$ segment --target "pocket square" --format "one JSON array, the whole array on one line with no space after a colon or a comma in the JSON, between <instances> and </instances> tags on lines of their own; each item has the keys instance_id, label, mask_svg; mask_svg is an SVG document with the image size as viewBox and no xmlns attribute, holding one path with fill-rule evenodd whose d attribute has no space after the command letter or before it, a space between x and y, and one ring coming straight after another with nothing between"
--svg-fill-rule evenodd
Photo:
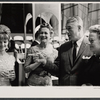
<instances>
[{"instance_id":1,"label":"pocket square","mask_svg":"<svg viewBox=\"0 0 100 100\"><path fill-rule=\"evenodd\" d=\"M90 56L83 56L82 59L90 59L92 57Z\"/></svg>"}]
</instances>

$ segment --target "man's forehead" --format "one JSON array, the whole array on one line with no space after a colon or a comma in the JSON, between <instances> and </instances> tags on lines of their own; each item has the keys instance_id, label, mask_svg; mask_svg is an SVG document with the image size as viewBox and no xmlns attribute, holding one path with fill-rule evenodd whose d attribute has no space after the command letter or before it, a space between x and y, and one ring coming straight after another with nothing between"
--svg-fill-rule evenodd
<instances>
[{"instance_id":1,"label":"man's forehead","mask_svg":"<svg viewBox=\"0 0 100 100\"><path fill-rule=\"evenodd\" d=\"M79 24L76 22L69 22L71 23L66 23L66 27L71 26L77 26Z\"/></svg>"}]
</instances>

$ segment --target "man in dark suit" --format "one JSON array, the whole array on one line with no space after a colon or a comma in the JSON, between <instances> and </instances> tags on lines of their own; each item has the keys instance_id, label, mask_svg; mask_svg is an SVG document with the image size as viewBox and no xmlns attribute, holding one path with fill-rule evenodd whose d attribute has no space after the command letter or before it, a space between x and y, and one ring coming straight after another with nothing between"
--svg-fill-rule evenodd
<instances>
[{"instance_id":1,"label":"man in dark suit","mask_svg":"<svg viewBox=\"0 0 100 100\"><path fill-rule=\"evenodd\" d=\"M59 61L59 65L57 66L56 64L52 64L50 61L46 60L44 62L44 68L48 70L49 72L57 74L59 78L59 85L64 86L76 86L81 85L80 79L81 77L79 75L80 72L85 65L87 60L84 58L89 58L92 54L92 52L90 50L88 38L84 36L83 31L83 23L82 19L78 16L74 17L70 17L67 21L66 25L66 29L67 29L69 33L68 32L69 41L61 45L59 49L59 55L58 57Z\"/></svg>"},{"instance_id":2,"label":"man in dark suit","mask_svg":"<svg viewBox=\"0 0 100 100\"><path fill-rule=\"evenodd\" d=\"M39 32L38 30L35 34L35 39L32 43L31 46L36 46L34 45L40 44Z\"/></svg>"}]
</instances>

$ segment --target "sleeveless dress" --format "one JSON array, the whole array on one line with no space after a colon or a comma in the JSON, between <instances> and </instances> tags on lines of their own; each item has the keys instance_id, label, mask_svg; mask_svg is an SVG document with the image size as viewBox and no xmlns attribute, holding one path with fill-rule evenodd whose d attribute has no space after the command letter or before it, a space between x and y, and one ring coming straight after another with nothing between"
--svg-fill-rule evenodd
<instances>
[{"instance_id":1,"label":"sleeveless dress","mask_svg":"<svg viewBox=\"0 0 100 100\"><path fill-rule=\"evenodd\" d=\"M6 54L0 55L0 72L5 71L7 72L11 70L14 70L15 59L14 56L8 54L8 53L4 53ZM11 86L10 81L9 79L0 75L0 86Z\"/></svg>"},{"instance_id":2,"label":"sleeveless dress","mask_svg":"<svg viewBox=\"0 0 100 100\"><path fill-rule=\"evenodd\" d=\"M51 86L52 85L51 74L45 70L42 64L40 65L36 68L36 69L31 71L29 74L28 81L27 79L27 84L31 86ZM49 60L53 63L55 62L53 61L57 58L58 54L57 50L53 48L54 47L50 44L51 45L48 45L46 49L41 49L37 46L39 45L31 47L28 52L25 65L26 66L31 64L34 63L33 56L28 56L28 54L34 54L41 53L45 58Z\"/></svg>"}]
</instances>

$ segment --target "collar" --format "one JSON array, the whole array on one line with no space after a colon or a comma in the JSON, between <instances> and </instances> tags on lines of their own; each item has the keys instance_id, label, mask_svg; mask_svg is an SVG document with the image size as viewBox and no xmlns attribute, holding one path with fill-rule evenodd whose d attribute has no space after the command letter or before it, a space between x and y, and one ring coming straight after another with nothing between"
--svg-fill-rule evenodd
<instances>
[{"instance_id":1,"label":"collar","mask_svg":"<svg viewBox=\"0 0 100 100\"><path fill-rule=\"evenodd\" d=\"M83 37L76 42L78 47L80 47L80 46L82 42L84 37Z\"/></svg>"},{"instance_id":2,"label":"collar","mask_svg":"<svg viewBox=\"0 0 100 100\"><path fill-rule=\"evenodd\" d=\"M34 40L39 44L41 43L37 40Z\"/></svg>"}]
</instances>

